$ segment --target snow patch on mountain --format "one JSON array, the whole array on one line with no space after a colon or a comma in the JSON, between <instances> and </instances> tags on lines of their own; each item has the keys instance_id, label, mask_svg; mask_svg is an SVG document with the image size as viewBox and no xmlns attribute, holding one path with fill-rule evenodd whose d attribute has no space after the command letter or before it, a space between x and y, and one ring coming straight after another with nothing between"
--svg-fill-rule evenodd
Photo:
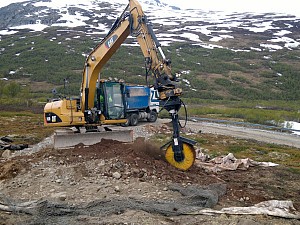
<instances>
[{"instance_id":1,"label":"snow patch on mountain","mask_svg":"<svg viewBox=\"0 0 300 225\"><path fill-rule=\"evenodd\" d=\"M239 37L243 32L243 35L262 34L267 33L269 38L261 41L260 45L248 46L248 49L231 49L234 51L248 51L250 50L261 51L265 49L273 51L284 48L293 49L300 47L299 39L295 38L300 35L295 34L300 18L295 17L283 14L247 13L234 13L198 10L181 10L165 4L163 0L139 0L146 14L152 23L156 34L163 45L169 45L174 42L189 42L194 45L198 45L207 48L223 48L220 43L225 39L234 39ZM114 21L124 9L129 0L80 0L76 1L72 0L51 0L47 1L37 0L33 1L25 0L13 0L9 2L1 2L0 7L6 6L10 3L21 3L24 7L30 4L37 9L26 12L24 23L4 28L0 31L0 35L12 35L23 29L28 29L34 32L38 32L50 27L64 27L70 30L79 27L79 29L87 35L105 35L109 30ZM132 46L138 45L133 39Z\"/></svg>"},{"instance_id":2,"label":"snow patch on mountain","mask_svg":"<svg viewBox=\"0 0 300 225\"><path fill-rule=\"evenodd\" d=\"M29 0L17 0L3 1L4 0L0 1L0 8L7 6L14 3L26 2Z\"/></svg>"}]
</instances>

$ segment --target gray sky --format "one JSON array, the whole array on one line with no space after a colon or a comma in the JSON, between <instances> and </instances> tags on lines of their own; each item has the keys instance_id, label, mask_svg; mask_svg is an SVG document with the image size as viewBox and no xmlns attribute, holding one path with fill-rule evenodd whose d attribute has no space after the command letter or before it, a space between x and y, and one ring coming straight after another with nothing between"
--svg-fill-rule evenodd
<instances>
[{"instance_id":1,"label":"gray sky","mask_svg":"<svg viewBox=\"0 0 300 225\"><path fill-rule=\"evenodd\" d=\"M175 5L184 8L194 8L206 10L210 10L235 12L275 12L290 13L296 15L300 15L300 1L298 0L239 0L161 0L161 1L171 5Z\"/></svg>"}]
</instances>

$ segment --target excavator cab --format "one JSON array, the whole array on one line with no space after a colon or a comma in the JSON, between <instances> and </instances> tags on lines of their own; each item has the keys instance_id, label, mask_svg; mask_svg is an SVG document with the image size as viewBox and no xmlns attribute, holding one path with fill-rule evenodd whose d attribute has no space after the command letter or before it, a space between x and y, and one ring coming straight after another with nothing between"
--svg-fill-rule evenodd
<instances>
[{"instance_id":1,"label":"excavator cab","mask_svg":"<svg viewBox=\"0 0 300 225\"><path fill-rule=\"evenodd\" d=\"M124 92L125 87L123 83L116 82L112 81L100 81L97 85L96 93L95 98L96 96L95 106L99 112L100 114L104 116L105 120L117 120L124 119L125 117L125 95L124 97L125 90Z\"/></svg>"},{"instance_id":2,"label":"excavator cab","mask_svg":"<svg viewBox=\"0 0 300 225\"><path fill-rule=\"evenodd\" d=\"M63 127L73 126L82 127L80 126L93 127L103 124L120 124L128 122L125 116L125 86L123 83L112 81L101 80L97 85L95 96L94 107L86 110L84 115L80 109L80 99L70 98L65 98L57 100L52 100L47 103L44 108L44 126Z\"/></svg>"}]
</instances>

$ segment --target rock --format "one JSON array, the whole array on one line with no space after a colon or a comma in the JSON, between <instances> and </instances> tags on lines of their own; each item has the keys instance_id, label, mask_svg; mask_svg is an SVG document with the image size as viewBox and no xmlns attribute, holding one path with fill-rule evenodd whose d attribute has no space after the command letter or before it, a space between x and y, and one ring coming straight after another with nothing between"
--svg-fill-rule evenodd
<instances>
[{"instance_id":1,"label":"rock","mask_svg":"<svg viewBox=\"0 0 300 225\"><path fill-rule=\"evenodd\" d=\"M145 173L142 171L140 171L138 175L138 178L140 178L144 177Z\"/></svg>"},{"instance_id":2,"label":"rock","mask_svg":"<svg viewBox=\"0 0 300 225\"><path fill-rule=\"evenodd\" d=\"M134 168L133 170L132 168L132 173L135 174L139 174L140 170L136 168Z\"/></svg>"},{"instance_id":3,"label":"rock","mask_svg":"<svg viewBox=\"0 0 300 225\"><path fill-rule=\"evenodd\" d=\"M6 136L2 137L0 139L5 142L8 143L10 143L14 141L10 138Z\"/></svg>"},{"instance_id":4,"label":"rock","mask_svg":"<svg viewBox=\"0 0 300 225\"><path fill-rule=\"evenodd\" d=\"M12 150L22 150L22 146L20 145L11 145L9 149Z\"/></svg>"},{"instance_id":5,"label":"rock","mask_svg":"<svg viewBox=\"0 0 300 225\"><path fill-rule=\"evenodd\" d=\"M60 179L58 179L54 182L58 183L62 183L62 180Z\"/></svg>"},{"instance_id":6,"label":"rock","mask_svg":"<svg viewBox=\"0 0 300 225\"><path fill-rule=\"evenodd\" d=\"M144 178L139 178L139 181L142 182L146 182L146 179Z\"/></svg>"},{"instance_id":7,"label":"rock","mask_svg":"<svg viewBox=\"0 0 300 225\"><path fill-rule=\"evenodd\" d=\"M10 158L12 154L13 153L9 150L5 150L2 154L2 157L5 158Z\"/></svg>"},{"instance_id":8,"label":"rock","mask_svg":"<svg viewBox=\"0 0 300 225\"><path fill-rule=\"evenodd\" d=\"M115 186L114 188L115 192L120 192L120 187L119 186Z\"/></svg>"},{"instance_id":9,"label":"rock","mask_svg":"<svg viewBox=\"0 0 300 225\"><path fill-rule=\"evenodd\" d=\"M61 192L57 193L51 194L51 197L57 199L61 201L65 201L67 197L66 192Z\"/></svg>"},{"instance_id":10,"label":"rock","mask_svg":"<svg viewBox=\"0 0 300 225\"><path fill-rule=\"evenodd\" d=\"M98 164L98 168L100 166L105 166L105 160L101 160Z\"/></svg>"},{"instance_id":11,"label":"rock","mask_svg":"<svg viewBox=\"0 0 300 225\"><path fill-rule=\"evenodd\" d=\"M121 174L119 172L115 172L112 174L113 178L118 179L122 178L121 177Z\"/></svg>"}]
</instances>

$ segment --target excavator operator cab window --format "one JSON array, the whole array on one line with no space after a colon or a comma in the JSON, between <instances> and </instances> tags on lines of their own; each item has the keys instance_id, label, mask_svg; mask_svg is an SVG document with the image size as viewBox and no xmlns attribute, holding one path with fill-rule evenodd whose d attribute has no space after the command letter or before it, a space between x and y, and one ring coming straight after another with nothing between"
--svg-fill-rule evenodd
<instances>
[{"instance_id":1,"label":"excavator operator cab window","mask_svg":"<svg viewBox=\"0 0 300 225\"><path fill-rule=\"evenodd\" d=\"M107 82L105 86L105 97L107 109L106 114L107 112L107 117L110 119L121 119L125 117L124 109L125 111L124 103L123 99L124 101L122 86L117 82Z\"/></svg>"}]
</instances>

